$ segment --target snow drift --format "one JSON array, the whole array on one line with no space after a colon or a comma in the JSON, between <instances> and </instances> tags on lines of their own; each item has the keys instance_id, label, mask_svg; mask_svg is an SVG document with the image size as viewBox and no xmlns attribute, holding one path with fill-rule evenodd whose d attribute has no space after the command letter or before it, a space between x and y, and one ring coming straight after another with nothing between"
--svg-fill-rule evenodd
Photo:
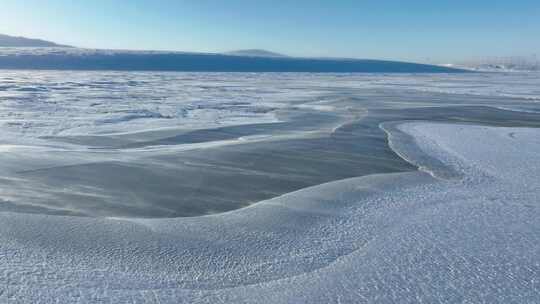
<instances>
[{"instance_id":1,"label":"snow drift","mask_svg":"<svg viewBox=\"0 0 540 304\"><path fill-rule=\"evenodd\" d=\"M317 302L321 303L422 302L537 302L540 298L539 275L540 231L538 198L540 191L538 180L540 139L539 129L487 127L416 122L386 128L393 138L393 147L403 156L426 170L410 173L368 176L343 180L308 188L231 212L202 217L171 219L103 219L5 213L0 214L0 299L4 301L42 303L53 301L74 302L110 301L115 302L205 303L228 302L265 303ZM439 160L448 170L459 173L446 179L433 171L429 159ZM431 158L412 156L410 146L414 146Z\"/></svg>"}]
</instances>

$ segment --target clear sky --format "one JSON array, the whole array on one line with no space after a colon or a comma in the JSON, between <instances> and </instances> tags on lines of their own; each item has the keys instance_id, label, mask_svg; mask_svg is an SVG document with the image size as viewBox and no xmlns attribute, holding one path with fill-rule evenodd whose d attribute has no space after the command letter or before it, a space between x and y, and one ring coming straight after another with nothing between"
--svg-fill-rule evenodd
<instances>
[{"instance_id":1,"label":"clear sky","mask_svg":"<svg viewBox=\"0 0 540 304\"><path fill-rule=\"evenodd\" d=\"M324 0L219 0L79 0L0 0L0 33L40 38L82 47L216 52L249 48L259 48L299 56L321 56L392 59L442 63L486 56L540 55L540 0L471 0L467 1L405 0L400 1Z\"/></svg>"}]
</instances>

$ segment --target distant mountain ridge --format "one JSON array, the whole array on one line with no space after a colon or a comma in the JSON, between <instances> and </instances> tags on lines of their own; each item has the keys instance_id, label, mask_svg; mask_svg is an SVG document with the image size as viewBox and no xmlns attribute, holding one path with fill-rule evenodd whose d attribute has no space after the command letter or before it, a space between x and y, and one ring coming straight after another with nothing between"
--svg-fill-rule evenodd
<instances>
[{"instance_id":1,"label":"distant mountain ridge","mask_svg":"<svg viewBox=\"0 0 540 304\"><path fill-rule=\"evenodd\" d=\"M71 47L66 45L61 45L53 42L40 39L36 39L21 37L12 36L0 34L0 47Z\"/></svg>"},{"instance_id":2,"label":"distant mountain ridge","mask_svg":"<svg viewBox=\"0 0 540 304\"><path fill-rule=\"evenodd\" d=\"M269 51L257 49L240 50L227 53L197 53L158 51L145 51L84 49L61 45L49 41L4 35L0 35L0 69L72 70L107 70L130 71L178 71L201 72L302 72L325 73L445 73L466 72L463 70L433 65L394 61L338 58L315 58L291 57Z\"/></svg>"},{"instance_id":3,"label":"distant mountain ridge","mask_svg":"<svg viewBox=\"0 0 540 304\"><path fill-rule=\"evenodd\" d=\"M224 53L224 54L229 55L241 56L258 57L289 57L286 55L282 54L265 50L261 49L246 49L242 50L237 50Z\"/></svg>"}]
</instances>

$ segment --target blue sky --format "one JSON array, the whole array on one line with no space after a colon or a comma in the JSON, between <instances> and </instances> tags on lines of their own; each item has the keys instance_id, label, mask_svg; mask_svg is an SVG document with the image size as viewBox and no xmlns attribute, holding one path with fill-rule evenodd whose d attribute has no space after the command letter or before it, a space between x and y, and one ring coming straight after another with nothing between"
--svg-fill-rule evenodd
<instances>
[{"instance_id":1,"label":"blue sky","mask_svg":"<svg viewBox=\"0 0 540 304\"><path fill-rule=\"evenodd\" d=\"M248 48L260 48L300 56L326 56L407 60L425 62L449 62L486 56L540 55L540 1L517 0L511 1L460 1L413 1L364 1L298 0L294 1L238 0L207 1L127 0L98 0L90 1L62 0L1 0L0 19L0 33L40 38L83 47L103 48L171 50L215 52Z\"/></svg>"}]
</instances>

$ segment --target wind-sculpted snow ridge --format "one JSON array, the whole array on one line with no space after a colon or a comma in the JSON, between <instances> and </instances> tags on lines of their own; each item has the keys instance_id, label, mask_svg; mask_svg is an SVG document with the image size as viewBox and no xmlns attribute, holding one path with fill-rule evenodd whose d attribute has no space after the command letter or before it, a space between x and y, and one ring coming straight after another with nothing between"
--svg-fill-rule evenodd
<instances>
[{"instance_id":1,"label":"wind-sculpted snow ridge","mask_svg":"<svg viewBox=\"0 0 540 304\"><path fill-rule=\"evenodd\" d=\"M437 171L459 172L449 180L436 173L437 179L421 171L407 173L375 175L337 181L304 189L227 213L200 217L168 219L110 219L0 213L0 303L94 302L117 303L375 303L534 303L540 301L540 210L539 206L540 130L530 128L502 128L420 122L384 126L393 137L395 150L429 171L433 158L442 164ZM410 155L423 152L427 158Z\"/></svg>"}]
</instances>

